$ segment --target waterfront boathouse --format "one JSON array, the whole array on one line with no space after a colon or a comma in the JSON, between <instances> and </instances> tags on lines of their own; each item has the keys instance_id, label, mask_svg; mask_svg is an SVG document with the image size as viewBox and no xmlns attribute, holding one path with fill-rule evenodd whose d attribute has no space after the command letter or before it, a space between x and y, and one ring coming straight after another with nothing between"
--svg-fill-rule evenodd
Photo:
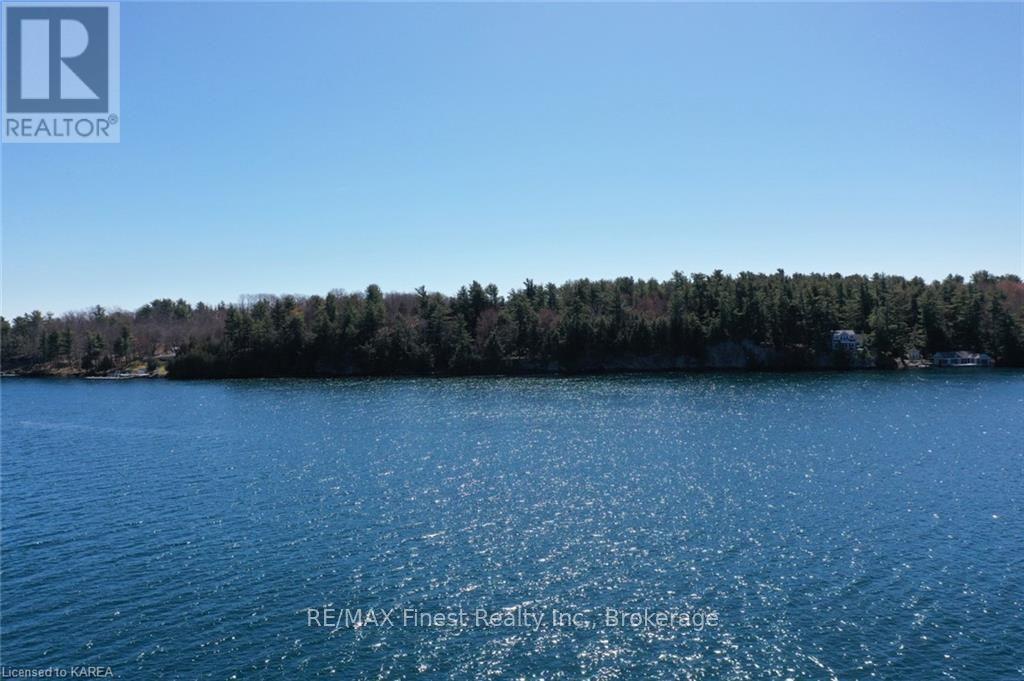
<instances>
[{"instance_id":1,"label":"waterfront boathouse","mask_svg":"<svg viewBox=\"0 0 1024 681\"><path fill-rule=\"evenodd\" d=\"M977 353L961 350L950 352L938 352L933 355L932 361L934 367L987 367L994 366L994 361L987 353Z\"/></svg>"}]
</instances>

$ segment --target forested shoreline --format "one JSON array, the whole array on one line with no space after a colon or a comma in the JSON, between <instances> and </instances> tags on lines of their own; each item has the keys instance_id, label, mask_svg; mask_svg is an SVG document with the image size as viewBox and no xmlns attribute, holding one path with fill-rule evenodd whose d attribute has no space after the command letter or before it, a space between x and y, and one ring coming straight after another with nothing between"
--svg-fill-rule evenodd
<instances>
[{"instance_id":1,"label":"forested shoreline","mask_svg":"<svg viewBox=\"0 0 1024 681\"><path fill-rule=\"evenodd\" d=\"M468 284L452 296L420 289L410 293L385 293L375 284L356 294L337 290L322 296L245 295L238 303L211 305L167 299L155 300L134 311L94 309L57 316L36 312L1 322L3 371L35 375L100 375L122 372L183 378L303 376L513 374L734 368L785 370L902 366L907 358L957 349L989 353L1000 366L1024 366L1024 283L1015 275L995 276L981 270L967 279L952 275L939 282L885 275L786 274L780 270L773 274L675 274L669 279L574 280L560 285L527 282L503 296L495 285ZM864 340L856 352L832 349L832 330L854 329Z\"/></svg>"}]
</instances>

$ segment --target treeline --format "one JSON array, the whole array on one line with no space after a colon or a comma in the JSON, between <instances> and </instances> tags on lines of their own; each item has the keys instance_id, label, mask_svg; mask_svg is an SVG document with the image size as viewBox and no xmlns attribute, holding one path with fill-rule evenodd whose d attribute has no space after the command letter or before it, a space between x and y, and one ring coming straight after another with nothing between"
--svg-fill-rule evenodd
<instances>
[{"instance_id":1,"label":"treeline","mask_svg":"<svg viewBox=\"0 0 1024 681\"><path fill-rule=\"evenodd\" d=\"M890 367L912 353L962 349L987 352L1002 366L1024 366L1024 286L1018 276L977 272L968 280L955 275L935 283L895 276L785 275L781 270L774 274L677 274L665 281L625 278L540 285L530 281L503 296L494 285L470 284L451 297L419 288L413 293L384 293L374 284L361 293L333 291L325 296L249 296L235 305L191 306L184 301L158 300L134 312L95 310L56 318L35 313L2 323L4 368L48 364L93 371L168 358L171 377L221 377L495 373L546 371L596 371L613 368L689 368L727 366L791 369L852 365ZM864 333L865 348L858 358L831 349L831 331L842 328Z\"/></svg>"},{"instance_id":2,"label":"treeline","mask_svg":"<svg viewBox=\"0 0 1024 681\"><path fill-rule=\"evenodd\" d=\"M114 369L123 369L136 362L145 362L152 365L156 357L170 357L175 347L218 339L222 332L226 306L211 307L201 303L193 306L183 300L162 299L145 305L135 311L109 310L97 306L87 311L67 313L59 317L37 311L17 317L10 321L0 317L0 361L4 370L32 371L48 374L100 373Z\"/></svg>"}]
</instances>

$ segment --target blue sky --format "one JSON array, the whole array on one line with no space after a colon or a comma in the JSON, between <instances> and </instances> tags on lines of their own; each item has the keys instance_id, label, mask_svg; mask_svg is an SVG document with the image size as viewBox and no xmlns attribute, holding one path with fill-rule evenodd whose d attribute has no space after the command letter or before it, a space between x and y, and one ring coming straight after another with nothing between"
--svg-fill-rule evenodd
<instances>
[{"instance_id":1,"label":"blue sky","mask_svg":"<svg viewBox=\"0 0 1024 681\"><path fill-rule=\"evenodd\" d=\"M230 303L244 293L321 293L378 283L386 290L430 289L449 292L474 279L511 289L527 277L547 281L627 275L666 278L673 270L883 272L939 278L950 272L1022 273L1022 4L945 4L385 4L122 3L122 142L110 145L4 145L2 150L3 314L8 317L34 309L59 313L98 304L134 308L157 296Z\"/></svg>"}]
</instances>

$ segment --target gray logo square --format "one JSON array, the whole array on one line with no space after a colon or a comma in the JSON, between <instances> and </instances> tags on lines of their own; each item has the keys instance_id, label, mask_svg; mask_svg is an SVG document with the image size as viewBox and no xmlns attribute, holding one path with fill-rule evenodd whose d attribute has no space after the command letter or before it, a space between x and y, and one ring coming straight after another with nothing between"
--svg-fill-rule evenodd
<instances>
[{"instance_id":1,"label":"gray logo square","mask_svg":"<svg viewBox=\"0 0 1024 681\"><path fill-rule=\"evenodd\" d=\"M18 7L9 5L6 9L5 25L6 111L10 113L84 113L105 112L109 110L109 24L107 7L41 6Z\"/></svg>"}]
</instances>

